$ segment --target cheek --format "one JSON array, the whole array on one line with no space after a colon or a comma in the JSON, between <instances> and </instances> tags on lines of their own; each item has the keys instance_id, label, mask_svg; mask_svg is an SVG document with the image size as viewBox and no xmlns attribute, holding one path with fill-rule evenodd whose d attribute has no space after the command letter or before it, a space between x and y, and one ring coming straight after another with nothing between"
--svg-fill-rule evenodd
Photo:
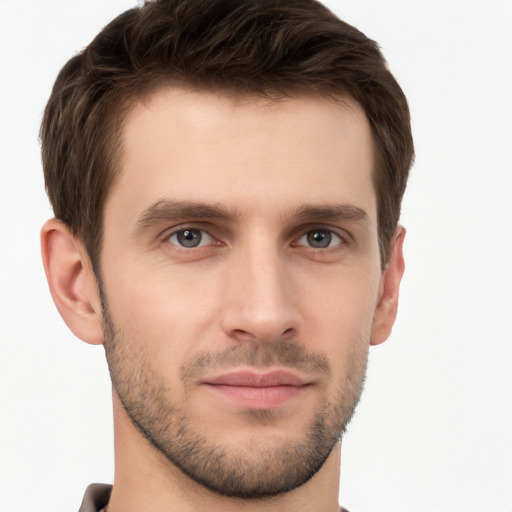
<instances>
[{"instance_id":1,"label":"cheek","mask_svg":"<svg viewBox=\"0 0 512 512\"><path fill-rule=\"evenodd\" d=\"M198 278L198 273L181 271L175 268L150 268L146 271L139 270L142 266L119 263L111 273L105 286L111 312L115 324L121 326L129 337L136 340L152 355L155 361L180 361L187 353L195 351L207 337L206 333L211 331L217 314L218 304L217 296L221 287L216 281L214 272L209 279Z\"/></svg>"},{"instance_id":2,"label":"cheek","mask_svg":"<svg viewBox=\"0 0 512 512\"><path fill-rule=\"evenodd\" d=\"M346 272L325 280L322 286L313 286L310 282L303 300L304 320L304 340L310 340L311 346L327 353L335 371L343 373L354 357L365 360L369 348L371 329L377 301L379 282L379 271L371 272Z\"/></svg>"},{"instance_id":3,"label":"cheek","mask_svg":"<svg viewBox=\"0 0 512 512\"><path fill-rule=\"evenodd\" d=\"M380 281L380 270L375 266L361 269L347 268L336 269L322 274L310 275L305 274L297 279L302 306L305 311L311 312L311 316L321 319L326 327L332 326L341 332L352 331L359 331L371 322L377 303Z\"/></svg>"}]
</instances>

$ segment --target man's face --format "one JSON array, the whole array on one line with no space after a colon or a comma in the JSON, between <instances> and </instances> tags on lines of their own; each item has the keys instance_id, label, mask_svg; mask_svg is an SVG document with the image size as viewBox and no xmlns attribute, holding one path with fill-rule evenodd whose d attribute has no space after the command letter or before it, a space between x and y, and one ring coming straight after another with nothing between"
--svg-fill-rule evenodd
<instances>
[{"instance_id":1,"label":"man's face","mask_svg":"<svg viewBox=\"0 0 512 512\"><path fill-rule=\"evenodd\" d=\"M348 99L341 105L326 99L303 97L275 102L260 100L235 100L212 94L164 88L134 107L126 120L120 173L105 205L104 238L101 266L106 351L116 395L137 427L166 458L198 482L227 496L256 497L284 492L304 483L322 466L350 418L361 391L381 276L377 236L376 198L372 183L374 160L370 127L360 106Z\"/></svg>"}]
</instances>

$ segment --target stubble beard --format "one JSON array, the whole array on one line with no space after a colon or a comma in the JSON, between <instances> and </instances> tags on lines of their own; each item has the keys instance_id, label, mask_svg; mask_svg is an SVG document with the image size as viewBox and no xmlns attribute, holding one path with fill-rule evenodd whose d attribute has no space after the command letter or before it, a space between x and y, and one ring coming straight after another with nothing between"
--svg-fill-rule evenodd
<instances>
[{"instance_id":1,"label":"stubble beard","mask_svg":"<svg viewBox=\"0 0 512 512\"><path fill-rule=\"evenodd\" d=\"M335 391L320 404L315 415L301 436L279 440L266 447L256 435L244 446L234 448L220 444L215 438L193 423L186 405L187 392L177 404L172 401L163 376L156 370L146 351L113 323L104 295L100 292L102 297L105 349L113 386L128 416L143 437L170 462L197 483L222 496L245 499L261 499L288 492L304 484L318 472L341 437L351 419L362 392L366 371L368 350L353 351L349 366L350 373L345 375ZM205 354L185 364L180 371L185 388L201 370L216 365L233 365L240 363L263 367L277 362L291 368L316 368L330 373L328 358L321 354L310 354L294 342L282 340L264 344L239 344L221 353ZM263 426L276 420L274 410L246 410L246 420L256 426ZM358 346L366 346L359 339Z\"/></svg>"}]
</instances>

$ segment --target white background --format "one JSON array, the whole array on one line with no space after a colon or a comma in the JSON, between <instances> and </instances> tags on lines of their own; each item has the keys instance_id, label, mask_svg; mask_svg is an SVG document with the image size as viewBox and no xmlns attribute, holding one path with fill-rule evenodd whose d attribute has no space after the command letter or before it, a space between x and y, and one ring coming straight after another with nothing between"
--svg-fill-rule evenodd
<instances>
[{"instance_id":1,"label":"white background","mask_svg":"<svg viewBox=\"0 0 512 512\"><path fill-rule=\"evenodd\" d=\"M330 0L327 5L379 43L411 103L417 158L404 204L402 223L408 228L406 254L408 266L403 285L400 313L394 333L386 344L372 349L366 391L343 445L341 501L354 512L414 512L419 511L512 512L512 1L508 0ZM113 471L113 445L109 379L101 348L88 346L71 336L51 302L40 261L38 234L41 225L51 214L44 191L37 136L42 112L59 68L115 15L134 5L132 0L0 0L0 489L0 512L77 510L85 486L92 481L111 482Z\"/></svg>"}]
</instances>

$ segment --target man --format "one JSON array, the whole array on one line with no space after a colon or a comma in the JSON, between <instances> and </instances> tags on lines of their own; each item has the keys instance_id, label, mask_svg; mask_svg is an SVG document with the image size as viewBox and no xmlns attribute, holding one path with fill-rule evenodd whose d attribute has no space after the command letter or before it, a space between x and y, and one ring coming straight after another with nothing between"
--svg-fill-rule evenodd
<instances>
[{"instance_id":1,"label":"man","mask_svg":"<svg viewBox=\"0 0 512 512\"><path fill-rule=\"evenodd\" d=\"M399 287L404 268L402 249L405 232L398 224L400 205L413 155L407 102L375 44L313 0L156 0L121 14L61 70L45 112L41 134L46 185L56 216L42 228L42 255L52 296L67 325L82 341L104 345L113 385L115 440L114 486L91 485L84 498L81 511L332 511L339 510L338 500L341 439L362 391L369 346L387 340L396 316Z\"/></svg>"}]
</instances>

